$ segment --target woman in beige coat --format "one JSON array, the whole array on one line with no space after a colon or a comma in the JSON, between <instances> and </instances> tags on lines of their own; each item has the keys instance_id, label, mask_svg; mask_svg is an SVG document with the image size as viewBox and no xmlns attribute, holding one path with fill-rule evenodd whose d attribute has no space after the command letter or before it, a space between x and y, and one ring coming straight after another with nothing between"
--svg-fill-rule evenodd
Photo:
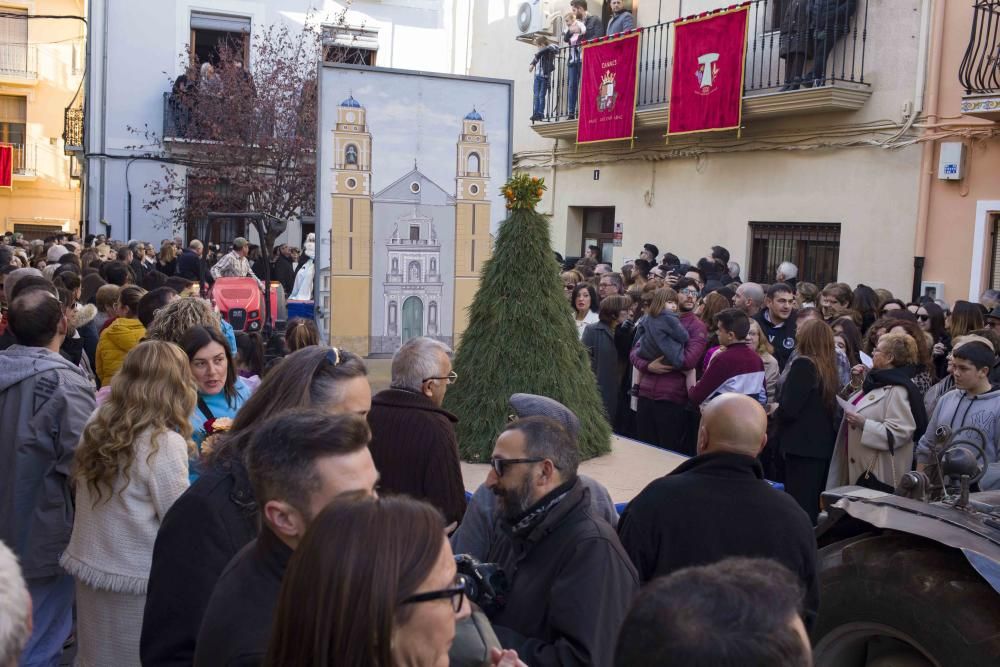
<instances>
[{"instance_id":1,"label":"woman in beige coat","mask_svg":"<svg viewBox=\"0 0 1000 667\"><path fill-rule=\"evenodd\" d=\"M917 370L918 356L916 342L906 333L883 334L873 352L873 368L861 382L864 367L852 369L852 376L860 388L847 399L855 408L856 412L846 411L840 427L828 477L827 488L856 484L859 477L868 472L881 482L895 487L905 473L911 470L915 442L926 428L927 418L919 392L911 381Z\"/></svg>"}]
</instances>

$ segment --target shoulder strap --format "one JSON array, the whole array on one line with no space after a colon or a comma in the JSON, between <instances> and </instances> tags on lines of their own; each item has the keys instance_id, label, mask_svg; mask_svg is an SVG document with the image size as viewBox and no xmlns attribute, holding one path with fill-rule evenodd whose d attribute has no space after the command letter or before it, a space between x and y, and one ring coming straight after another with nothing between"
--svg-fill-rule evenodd
<instances>
[{"instance_id":1,"label":"shoulder strap","mask_svg":"<svg viewBox=\"0 0 1000 667\"><path fill-rule=\"evenodd\" d=\"M214 415L200 394L197 399L197 404L199 409L203 414L206 418L206 420L210 420L215 419Z\"/></svg>"}]
</instances>

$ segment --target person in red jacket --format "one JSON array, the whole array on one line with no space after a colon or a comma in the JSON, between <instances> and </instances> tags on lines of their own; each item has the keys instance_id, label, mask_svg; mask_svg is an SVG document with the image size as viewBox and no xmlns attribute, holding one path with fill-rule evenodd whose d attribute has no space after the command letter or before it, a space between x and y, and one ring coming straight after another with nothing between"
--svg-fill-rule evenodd
<instances>
[{"instance_id":1,"label":"person in red jacket","mask_svg":"<svg viewBox=\"0 0 1000 667\"><path fill-rule=\"evenodd\" d=\"M702 379L696 382L695 369L690 369L685 373L689 400L696 406L701 406L723 393L735 393L747 395L766 406L765 378L763 362L758 354L748 346L747 339L751 321L741 309L731 308L722 311L716 315L715 322L718 332L720 347L711 359Z\"/></svg>"}]
</instances>

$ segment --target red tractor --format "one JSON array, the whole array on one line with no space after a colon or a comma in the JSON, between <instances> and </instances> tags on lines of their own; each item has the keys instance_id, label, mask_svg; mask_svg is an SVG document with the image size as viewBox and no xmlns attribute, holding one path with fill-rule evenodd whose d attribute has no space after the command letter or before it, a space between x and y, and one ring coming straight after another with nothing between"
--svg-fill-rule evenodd
<instances>
[{"instance_id":1,"label":"red tractor","mask_svg":"<svg viewBox=\"0 0 1000 667\"><path fill-rule=\"evenodd\" d=\"M263 332L266 314L264 296L255 277L228 277L217 279L212 287L210 295L213 302L219 309L224 319L228 321L235 331ZM274 320L280 320L279 302L280 284L272 282L269 292L270 302L270 312Z\"/></svg>"}]
</instances>

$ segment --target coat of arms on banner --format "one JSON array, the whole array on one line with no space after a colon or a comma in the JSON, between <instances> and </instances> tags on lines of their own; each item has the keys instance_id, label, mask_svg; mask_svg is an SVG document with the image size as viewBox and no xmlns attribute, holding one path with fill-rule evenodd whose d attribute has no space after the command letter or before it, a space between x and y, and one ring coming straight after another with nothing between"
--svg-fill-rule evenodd
<instances>
[{"instance_id":1,"label":"coat of arms on banner","mask_svg":"<svg viewBox=\"0 0 1000 667\"><path fill-rule=\"evenodd\" d=\"M718 63L719 57L719 53L707 53L700 56L697 61L698 67L695 73L699 86L698 94L703 95L711 94L716 88L716 82L719 72L719 67Z\"/></svg>"},{"instance_id":2,"label":"coat of arms on banner","mask_svg":"<svg viewBox=\"0 0 1000 667\"><path fill-rule=\"evenodd\" d=\"M607 69L603 75L599 89L598 102L598 110L602 112L610 110L614 105L618 95L615 91L615 73Z\"/></svg>"}]
</instances>

